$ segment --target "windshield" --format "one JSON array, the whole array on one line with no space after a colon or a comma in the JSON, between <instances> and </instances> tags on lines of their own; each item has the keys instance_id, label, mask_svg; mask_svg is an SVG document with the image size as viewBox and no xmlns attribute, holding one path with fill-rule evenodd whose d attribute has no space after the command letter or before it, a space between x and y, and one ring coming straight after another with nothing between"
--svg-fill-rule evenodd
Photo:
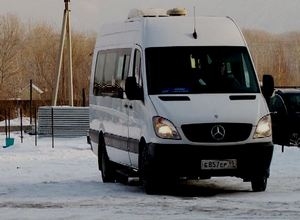
<instances>
[{"instance_id":1,"label":"windshield","mask_svg":"<svg viewBox=\"0 0 300 220\"><path fill-rule=\"evenodd\" d=\"M148 88L149 94L158 94L201 93L258 93L259 89L254 70L250 60L249 55L245 47L164 47L160 48L146 48L146 65Z\"/></svg>"}]
</instances>

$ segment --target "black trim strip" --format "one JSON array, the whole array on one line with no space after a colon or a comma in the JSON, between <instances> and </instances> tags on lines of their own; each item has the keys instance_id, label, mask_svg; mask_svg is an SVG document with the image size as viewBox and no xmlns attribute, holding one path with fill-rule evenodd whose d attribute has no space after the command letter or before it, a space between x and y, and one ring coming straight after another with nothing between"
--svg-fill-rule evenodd
<instances>
[{"instance_id":1,"label":"black trim strip","mask_svg":"<svg viewBox=\"0 0 300 220\"><path fill-rule=\"evenodd\" d=\"M128 150L131 154L132 153L138 154L139 152L139 140L135 139L133 139L129 138L128 141Z\"/></svg>"},{"instance_id":2,"label":"black trim strip","mask_svg":"<svg viewBox=\"0 0 300 220\"><path fill-rule=\"evenodd\" d=\"M126 137L118 136L113 134L105 133L104 136L105 141L106 145L108 145L114 148L125 151L128 151L127 144L127 139Z\"/></svg>"},{"instance_id":3,"label":"black trim strip","mask_svg":"<svg viewBox=\"0 0 300 220\"><path fill-rule=\"evenodd\" d=\"M187 96L159 96L159 100L160 99L163 101L190 101L190 98Z\"/></svg>"},{"instance_id":4,"label":"black trim strip","mask_svg":"<svg viewBox=\"0 0 300 220\"><path fill-rule=\"evenodd\" d=\"M135 139L128 138L120 136L115 135L113 134L105 133L104 135L105 143L111 147L121 150L126 151L126 152L129 151L130 153L134 153L138 154L139 152L139 140ZM89 132L90 140L98 144L99 140L99 131L94 130L90 129Z\"/></svg>"},{"instance_id":5,"label":"black trim strip","mask_svg":"<svg viewBox=\"0 0 300 220\"><path fill-rule=\"evenodd\" d=\"M106 145L108 145L114 148L125 151L129 151L131 153L138 153L139 151L139 140L133 139L128 138L111 134L106 133L104 136Z\"/></svg>"},{"instance_id":6,"label":"black trim strip","mask_svg":"<svg viewBox=\"0 0 300 220\"><path fill-rule=\"evenodd\" d=\"M233 95L229 96L230 100L254 100L256 99L256 95Z\"/></svg>"}]
</instances>

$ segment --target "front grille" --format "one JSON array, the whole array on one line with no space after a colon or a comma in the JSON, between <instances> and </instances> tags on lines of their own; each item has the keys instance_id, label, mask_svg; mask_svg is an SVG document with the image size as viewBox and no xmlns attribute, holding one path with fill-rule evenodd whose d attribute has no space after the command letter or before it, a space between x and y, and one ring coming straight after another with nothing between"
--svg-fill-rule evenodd
<instances>
[{"instance_id":1,"label":"front grille","mask_svg":"<svg viewBox=\"0 0 300 220\"><path fill-rule=\"evenodd\" d=\"M206 123L204 124L192 124L182 125L181 127L187 139L193 142L203 142L210 143L221 142L219 143L226 142L232 142L243 141L247 139L250 135L252 129L252 125L250 124L238 123ZM213 133L217 133L219 132L220 134L213 135ZM221 134L225 133L224 136ZM214 131L211 130L213 129Z\"/></svg>"}]
</instances>

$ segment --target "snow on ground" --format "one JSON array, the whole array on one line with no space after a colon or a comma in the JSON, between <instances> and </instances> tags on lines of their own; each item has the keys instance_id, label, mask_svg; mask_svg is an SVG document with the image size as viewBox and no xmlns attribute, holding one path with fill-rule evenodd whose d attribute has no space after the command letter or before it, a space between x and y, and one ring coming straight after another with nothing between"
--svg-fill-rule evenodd
<instances>
[{"instance_id":1,"label":"snow on ground","mask_svg":"<svg viewBox=\"0 0 300 220\"><path fill-rule=\"evenodd\" d=\"M95 219L112 220L116 219L129 220L144 220L161 219L165 220L216 219L299 219L300 213L300 177L299 173L300 161L300 148L286 148L284 153L281 152L281 146L276 146L273 159L268 187L266 192L255 193L251 191L251 183L244 183L238 178L213 178L209 180L183 182L176 192L165 195L146 195L141 187L134 182L128 185L117 183L102 183L99 171L97 169L97 160L86 143L86 138L56 138L52 149L51 138L39 138L36 147L34 136L25 135L24 142L20 144L20 133L11 133L15 139L15 144L8 148L0 148L0 219L28 219L32 220L43 219ZM5 133L0 133L0 144L5 140Z\"/></svg>"},{"instance_id":2,"label":"snow on ground","mask_svg":"<svg viewBox=\"0 0 300 220\"><path fill-rule=\"evenodd\" d=\"M20 118L14 118L16 119L12 119L8 122L8 120L6 122L8 127L8 123L9 123L10 123L10 126L20 126L21 122ZM29 117L25 117L23 118L22 119L22 124L25 125L30 125L30 119ZM5 126L5 120L1 121L0 122L0 126ZM34 119L31 120L34 122Z\"/></svg>"}]
</instances>

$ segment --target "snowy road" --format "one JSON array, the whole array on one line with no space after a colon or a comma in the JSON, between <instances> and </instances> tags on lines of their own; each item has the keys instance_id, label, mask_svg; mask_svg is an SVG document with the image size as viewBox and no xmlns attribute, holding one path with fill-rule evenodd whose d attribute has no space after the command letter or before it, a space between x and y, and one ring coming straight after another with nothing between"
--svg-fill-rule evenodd
<instances>
[{"instance_id":1,"label":"snowy road","mask_svg":"<svg viewBox=\"0 0 300 220\"><path fill-rule=\"evenodd\" d=\"M300 213L300 179L299 175L300 165L300 148L286 148L285 152L281 154L281 147L276 146L271 169L271 175L266 193L252 193L250 183L243 183L240 179L232 178L214 178L210 180L187 182L182 183L176 192L169 195L146 195L140 186L133 183L129 185L118 184L105 184L101 182L100 174L97 168L97 160L90 150L85 138L65 139L55 139L55 149L51 148L51 138L42 138L38 140L38 146L34 146L34 137L26 136L22 145L17 134L13 134L17 143L12 147L0 150L0 219L73 219L95 219L112 220L116 219L129 220L176 219L181 220L188 219L299 219ZM0 141L3 142L4 136L0 133Z\"/></svg>"}]
</instances>

